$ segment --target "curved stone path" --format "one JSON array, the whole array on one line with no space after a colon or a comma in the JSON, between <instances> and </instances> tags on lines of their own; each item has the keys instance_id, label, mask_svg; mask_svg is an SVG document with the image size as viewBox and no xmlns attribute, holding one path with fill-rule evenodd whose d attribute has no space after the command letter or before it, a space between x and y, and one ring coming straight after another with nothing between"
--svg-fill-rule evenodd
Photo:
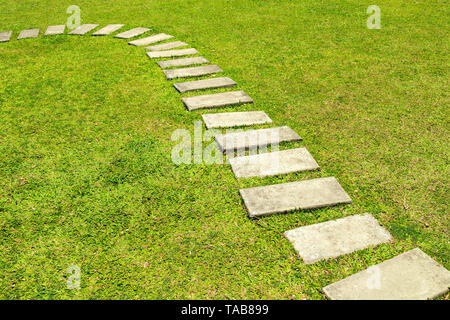
<instances>
[{"instance_id":1,"label":"curved stone path","mask_svg":"<svg viewBox=\"0 0 450 320\"><path fill-rule=\"evenodd\" d=\"M417 248L326 286L323 290L329 299L432 299L446 293L450 285L450 272ZM302 227L284 232L284 236L292 243L295 249L306 264L311 264L321 260L335 258L352 252L392 241L392 237L386 229L380 225L374 217L368 214L362 214ZM309 209L351 203L350 197L334 177L328 177L245 189L241 189L240 193L251 217L287 212L300 209ZM153 45L146 48L148 58L160 58L183 57L176 59L157 61L161 69L199 65L203 66L163 70L168 80L202 76L224 72L217 65L205 65L210 61L200 56L191 57L199 53L195 48L175 49L189 45L178 40L155 45L155 43L175 38L163 33L129 41L129 45L138 46ZM298 148L246 156L238 156L231 159L230 163L236 178L259 177L318 169L320 167L306 148ZM288 141L298 141L302 139L290 127L274 127L265 129L250 130L242 132L217 135L215 139L223 152L231 152L256 148ZM254 103L253 99L243 91L228 91L223 93L199 95L182 99L188 111L209 108L219 108L225 106L238 106L245 103ZM207 128L221 128L262 124L268 124L274 122L262 111L201 114ZM228 77L214 78L175 83L174 87L180 94L185 92L218 88L230 88L237 84ZM114 38L131 39L149 32L149 28L139 27L116 34ZM124 24L110 24L90 34L94 36L108 36L122 28ZM73 35L85 35L95 30L100 24L84 24L66 34ZM65 34L65 25L48 26L44 36ZM20 32L17 39L35 38L39 37L40 29L28 29ZM11 40L13 31L0 32L0 42L7 42Z\"/></svg>"}]
</instances>

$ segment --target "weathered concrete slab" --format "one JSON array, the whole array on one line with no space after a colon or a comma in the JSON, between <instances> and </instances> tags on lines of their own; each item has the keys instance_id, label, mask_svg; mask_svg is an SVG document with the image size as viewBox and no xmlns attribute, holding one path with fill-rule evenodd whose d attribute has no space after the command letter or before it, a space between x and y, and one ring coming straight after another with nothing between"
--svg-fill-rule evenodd
<instances>
[{"instance_id":1,"label":"weathered concrete slab","mask_svg":"<svg viewBox=\"0 0 450 320\"><path fill-rule=\"evenodd\" d=\"M450 272L419 249L417 248L407 252L357 273L349 277L325 287L323 290L330 299L337 300L421 300L437 298L447 292L450 285Z\"/></svg>"},{"instance_id":2,"label":"weathered concrete slab","mask_svg":"<svg viewBox=\"0 0 450 320\"><path fill-rule=\"evenodd\" d=\"M215 128L221 128L237 126L243 126L260 124L271 123L272 121L267 115L264 111L251 111L247 112L238 112L216 113L211 113L202 115L205 124L208 129ZM213 80L214 79L209 79L206 81Z\"/></svg>"},{"instance_id":3,"label":"weathered concrete slab","mask_svg":"<svg viewBox=\"0 0 450 320\"><path fill-rule=\"evenodd\" d=\"M174 42L170 42L162 44L146 47L145 49L152 51L157 51L168 50L180 47L187 46L188 44L184 42L180 41L172 41Z\"/></svg>"},{"instance_id":4,"label":"weathered concrete slab","mask_svg":"<svg viewBox=\"0 0 450 320\"><path fill-rule=\"evenodd\" d=\"M241 189L240 192L250 217L254 217L286 212L298 209L312 209L346 203L351 203L351 199L334 177L329 177L310 180L279 184L245 189Z\"/></svg>"},{"instance_id":5,"label":"weathered concrete slab","mask_svg":"<svg viewBox=\"0 0 450 320\"><path fill-rule=\"evenodd\" d=\"M84 24L82 25L81 25L70 32L67 34L72 35L83 35L91 31L100 25L96 24Z\"/></svg>"},{"instance_id":6,"label":"weathered concrete slab","mask_svg":"<svg viewBox=\"0 0 450 320\"><path fill-rule=\"evenodd\" d=\"M147 52L147 56L150 58L159 58L174 57L197 54L199 52L194 48L190 48L188 49L169 50L165 51Z\"/></svg>"},{"instance_id":7,"label":"weathered concrete slab","mask_svg":"<svg viewBox=\"0 0 450 320\"><path fill-rule=\"evenodd\" d=\"M231 153L235 151L250 150L256 150L256 149L271 145L277 145L282 142L289 142L302 140L300 136L287 126L279 127L264 129L252 130L216 135L215 139L219 146L220 150L225 153Z\"/></svg>"},{"instance_id":8,"label":"weathered concrete slab","mask_svg":"<svg viewBox=\"0 0 450 320\"><path fill-rule=\"evenodd\" d=\"M209 60L208 60L203 57L189 57L191 58L172 59L174 60L158 61L157 63L161 68L165 68L183 66L187 66L206 63L209 63Z\"/></svg>"},{"instance_id":9,"label":"weathered concrete slab","mask_svg":"<svg viewBox=\"0 0 450 320\"><path fill-rule=\"evenodd\" d=\"M115 35L115 38L126 39L132 38L143 34L149 31L151 29L140 27L132 29Z\"/></svg>"},{"instance_id":10,"label":"weathered concrete slab","mask_svg":"<svg viewBox=\"0 0 450 320\"><path fill-rule=\"evenodd\" d=\"M235 86L237 84L233 80L227 77L218 77L220 78L215 78L202 80L185 82L181 83L175 83L174 86L180 93L191 91L208 89L219 88L227 88Z\"/></svg>"},{"instance_id":11,"label":"weathered concrete slab","mask_svg":"<svg viewBox=\"0 0 450 320\"><path fill-rule=\"evenodd\" d=\"M0 42L6 42L10 41L11 35L12 35L12 31L7 31L3 32L0 32Z\"/></svg>"},{"instance_id":12,"label":"weathered concrete slab","mask_svg":"<svg viewBox=\"0 0 450 320\"><path fill-rule=\"evenodd\" d=\"M175 69L163 70L163 72L168 80L179 78L194 77L202 76L217 73L224 72L221 68L216 65L209 65L205 66L193 67L187 68Z\"/></svg>"},{"instance_id":13,"label":"weathered concrete slab","mask_svg":"<svg viewBox=\"0 0 450 320\"><path fill-rule=\"evenodd\" d=\"M166 33L161 33L159 34L150 36L145 38L139 39L132 41L131 40L128 44L136 46L141 46L150 44L173 38L173 36L165 34Z\"/></svg>"},{"instance_id":14,"label":"weathered concrete slab","mask_svg":"<svg viewBox=\"0 0 450 320\"><path fill-rule=\"evenodd\" d=\"M293 244L294 248L306 264L311 264L324 259L334 258L373 246L388 242L392 240L390 233L384 228L380 226L377 220L371 215L366 213L361 215L355 215L335 220L302 227L287 231L284 234L289 241Z\"/></svg>"},{"instance_id":15,"label":"weathered concrete slab","mask_svg":"<svg viewBox=\"0 0 450 320\"><path fill-rule=\"evenodd\" d=\"M123 24L110 24L100 29L92 34L94 36L104 36L109 35L114 32L120 29L125 25Z\"/></svg>"},{"instance_id":16,"label":"weathered concrete slab","mask_svg":"<svg viewBox=\"0 0 450 320\"><path fill-rule=\"evenodd\" d=\"M183 102L189 111L196 110L196 109L213 108L221 107L231 105L249 103L253 103L253 101L245 92L241 91L232 91L234 92L229 92L214 94L198 96L182 98Z\"/></svg>"},{"instance_id":17,"label":"weathered concrete slab","mask_svg":"<svg viewBox=\"0 0 450 320\"><path fill-rule=\"evenodd\" d=\"M285 174L295 172L314 170L318 169L320 167L305 147L274 152L269 152L247 156L236 157L229 160L236 178L261 177Z\"/></svg>"},{"instance_id":18,"label":"weathered concrete slab","mask_svg":"<svg viewBox=\"0 0 450 320\"><path fill-rule=\"evenodd\" d=\"M57 25L53 26L49 26L45 32L44 35L46 36L55 35L59 35L64 34L65 30L65 25Z\"/></svg>"},{"instance_id":19,"label":"weathered concrete slab","mask_svg":"<svg viewBox=\"0 0 450 320\"><path fill-rule=\"evenodd\" d=\"M39 34L39 29L29 29L25 30L22 30L19 35L17 39L19 40L20 39L33 38L37 38Z\"/></svg>"}]
</instances>

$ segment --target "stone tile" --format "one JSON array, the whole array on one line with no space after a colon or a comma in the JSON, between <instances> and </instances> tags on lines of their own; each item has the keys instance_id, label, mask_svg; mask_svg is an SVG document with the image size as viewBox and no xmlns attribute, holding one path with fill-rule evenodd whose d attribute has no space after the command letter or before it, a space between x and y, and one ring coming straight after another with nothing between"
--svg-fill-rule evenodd
<instances>
[{"instance_id":1,"label":"stone tile","mask_svg":"<svg viewBox=\"0 0 450 320\"><path fill-rule=\"evenodd\" d=\"M166 33L162 33L160 34L154 35L144 38L139 39L132 41L131 40L128 44L136 46L142 46L169 39L173 38L173 36L165 34Z\"/></svg>"},{"instance_id":2,"label":"stone tile","mask_svg":"<svg viewBox=\"0 0 450 320\"><path fill-rule=\"evenodd\" d=\"M187 46L188 44L184 42L180 41L172 41L174 42L170 42L162 44L146 47L145 49L152 51L157 51L168 50L180 47Z\"/></svg>"},{"instance_id":3,"label":"stone tile","mask_svg":"<svg viewBox=\"0 0 450 320\"><path fill-rule=\"evenodd\" d=\"M168 80L179 78L194 77L202 76L217 73L223 72L223 70L216 65L209 65L205 66L193 67L187 68L175 69L163 70L163 72Z\"/></svg>"},{"instance_id":4,"label":"stone tile","mask_svg":"<svg viewBox=\"0 0 450 320\"><path fill-rule=\"evenodd\" d=\"M450 272L434 260L419 249L417 248L407 252L357 273L342 280L325 287L323 290L330 299L337 300L419 300L432 299L441 296L447 292L450 285Z\"/></svg>"},{"instance_id":5,"label":"stone tile","mask_svg":"<svg viewBox=\"0 0 450 320\"><path fill-rule=\"evenodd\" d=\"M10 41L11 35L12 35L12 31L7 31L3 32L0 32L0 42L6 42Z\"/></svg>"},{"instance_id":6,"label":"stone tile","mask_svg":"<svg viewBox=\"0 0 450 320\"><path fill-rule=\"evenodd\" d=\"M234 92L229 92L214 94L182 98L183 103L184 103L189 111L200 109L209 108L214 108L226 106L231 105L249 103L253 103L253 101L245 92L241 91L232 91Z\"/></svg>"},{"instance_id":7,"label":"stone tile","mask_svg":"<svg viewBox=\"0 0 450 320\"><path fill-rule=\"evenodd\" d=\"M180 56L197 54L199 52L194 48L191 48L187 49L169 50L165 51L147 52L147 56L150 58L158 58L175 57Z\"/></svg>"},{"instance_id":8,"label":"stone tile","mask_svg":"<svg viewBox=\"0 0 450 320\"><path fill-rule=\"evenodd\" d=\"M244 126L260 124L271 123L272 121L267 115L264 111L250 111L248 112L237 112L215 113L203 114L202 117L208 129L215 128L221 128L239 126ZM216 80L214 79L209 79L205 81Z\"/></svg>"},{"instance_id":9,"label":"stone tile","mask_svg":"<svg viewBox=\"0 0 450 320\"><path fill-rule=\"evenodd\" d=\"M306 264L311 264L324 259L334 258L373 246L388 242L392 240L390 233L378 223L378 221L371 215L366 213L361 215L355 215L335 220L302 227L287 231L284 234L289 241L293 244L294 248Z\"/></svg>"},{"instance_id":10,"label":"stone tile","mask_svg":"<svg viewBox=\"0 0 450 320\"><path fill-rule=\"evenodd\" d=\"M124 26L124 24L110 24L100 29L92 34L94 36L104 36L109 35L114 32L115 32Z\"/></svg>"},{"instance_id":11,"label":"stone tile","mask_svg":"<svg viewBox=\"0 0 450 320\"><path fill-rule=\"evenodd\" d=\"M65 30L65 25L57 25L53 26L49 26L44 34L45 35L59 35L64 34Z\"/></svg>"},{"instance_id":12,"label":"stone tile","mask_svg":"<svg viewBox=\"0 0 450 320\"><path fill-rule=\"evenodd\" d=\"M70 32L67 34L72 35L83 35L91 31L100 25L96 24L84 24L82 25L81 25Z\"/></svg>"},{"instance_id":13,"label":"stone tile","mask_svg":"<svg viewBox=\"0 0 450 320\"><path fill-rule=\"evenodd\" d=\"M221 88L227 88L235 86L237 84L233 80L227 77L218 77L220 78L215 78L202 80L185 82L181 83L175 83L174 86L180 93L191 91L208 89Z\"/></svg>"},{"instance_id":14,"label":"stone tile","mask_svg":"<svg viewBox=\"0 0 450 320\"><path fill-rule=\"evenodd\" d=\"M22 30L19 35L17 39L35 38L37 38L39 34L39 29L30 29L26 30Z\"/></svg>"},{"instance_id":15,"label":"stone tile","mask_svg":"<svg viewBox=\"0 0 450 320\"><path fill-rule=\"evenodd\" d=\"M203 57L190 57L192 58L187 58L175 59L163 61L158 61L157 63L161 68L165 68L183 66L188 66L198 64L209 63L209 60L208 60Z\"/></svg>"},{"instance_id":16,"label":"stone tile","mask_svg":"<svg viewBox=\"0 0 450 320\"><path fill-rule=\"evenodd\" d=\"M250 150L255 150L270 145L278 145L279 143L286 142L298 141L302 140L300 136L287 126L279 127L238 132L222 134L215 136L215 139L223 153L229 154L235 151Z\"/></svg>"},{"instance_id":17,"label":"stone tile","mask_svg":"<svg viewBox=\"0 0 450 320\"><path fill-rule=\"evenodd\" d=\"M236 157L229 160L236 178L260 177L271 176L303 171L314 170L319 169L318 165L306 148L299 148L273 152L269 152L247 156Z\"/></svg>"},{"instance_id":18,"label":"stone tile","mask_svg":"<svg viewBox=\"0 0 450 320\"><path fill-rule=\"evenodd\" d=\"M115 38L126 39L132 38L143 34L149 31L151 29L140 27L132 29L115 35Z\"/></svg>"},{"instance_id":19,"label":"stone tile","mask_svg":"<svg viewBox=\"0 0 450 320\"><path fill-rule=\"evenodd\" d=\"M346 203L351 203L351 199L334 177L329 177L310 180L293 182L245 189L241 189L240 192L250 217L254 217L286 212L298 209L311 209L336 205Z\"/></svg>"}]
</instances>

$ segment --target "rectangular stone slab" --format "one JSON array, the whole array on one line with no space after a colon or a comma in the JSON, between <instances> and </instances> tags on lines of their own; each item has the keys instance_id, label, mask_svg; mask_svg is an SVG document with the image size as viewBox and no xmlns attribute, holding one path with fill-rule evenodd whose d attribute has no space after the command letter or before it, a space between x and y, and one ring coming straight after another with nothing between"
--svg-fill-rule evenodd
<instances>
[{"instance_id":1,"label":"rectangular stone slab","mask_svg":"<svg viewBox=\"0 0 450 320\"><path fill-rule=\"evenodd\" d=\"M6 42L10 41L11 35L12 35L12 31L7 31L3 32L0 32L0 42Z\"/></svg>"},{"instance_id":2,"label":"rectangular stone slab","mask_svg":"<svg viewBox=\"0 0 450 320\"><path fill-rule=\"evenodd\" d=\"M172 41L174 42L170 42L152 46L146 47L145 49L152 51L157 51L168 50L188 45L187 43L180 41Z\"/></svg>"},{"instance_id":3,"label":"rectangular stone slab","mask_svg":"<svg viewBox=\"0 0 450 320\"><path fill-rule=\"evenodd\" d=\"M259 148L271 145L276 145L282 142L300 141L302 138L290 128L286 126L281 127L269 128L266 129L250 130L242 132L238 132L216 135L215 139L222 151L227 154L232 152Z\"/></svg>"},{"instance_id":4,"label":"rectangular stone slab","mask_svg":"<svg viewBox=\"0 0 450 320\"><path fill-rule=\"evenodd\" d=\"M166 33L161 33L159 34L150 36L145 38L139 39L132 41L131 40L128 44L136 46L141 46L150 44L173 38L173 36L165 34Z\"/></svg>"},{"instance_id":5,"label":"rectangular stone slab","mask_svg":"<svg viewBox=\"0 0 450 320\"><path fill-rule=\"evenodd\" d=\"M145 33L151 29L140 27L137 28L131 29L127 31L115 35L115 38L126 39L127 39L141 35L144 33Z\"/></svg>"},{"instance_id":6,"label":"rectangular stone slab","mask_svg":"<svg viewBox=\"0 0 450 320\"><path fill-rule=\"evenodd\" d=\"M311 264L324 259L334 258L373 246L388 242L392 240L390 233L378 223L378 222L371 214L367 214L349 216L344 218L312 225L301 227L284 232L284 236L293 244L295 250L299 254L306 264Z\"/></svg>"},{"instance_id":7,"label":"rectangular stone slab","mask_svg":"<svg viewBox=\"0 0 450 320\"><path fill-rule=\"evenodd\" d=\"M207 129L216 128L221 128L237 126L243 126L259 124L271 123L272 121L267 115L264 111L251 111L247 112L237 112L215 113L203 114L202 117L206 125ZM213 80L214 79L209 79L206 81Z\"/></svg>"},{"instance_id":8,"label":"rectangular stone slab","mask_svg":"<svg viewBox=\"0 0 450 320\"><path fill-rule=\"evenodd\" d=\"M202 80L185 82L181 83L175 83L174 86L180 93L191 91L208 89L221 88L227 88L235 86L237 84L233 80L227 77L218 77L220 78L215 78Z\"/></svg>"},{"instance_id":9,"label":"rectangular stone slab","mask_svg":"<svg viewBox=\"0 0 450 320\"><path fill-rule=\"evenodd\" d=\"M188 66L198 64L209 63L209 60L208 60L203 57L191 57L189 58L185 58L168 60L164 61L158 61L157 63L161 68L165 68L183 66Z\"/></svg>"},{"instance_id":10,"label":"rectangular stone slab","mask_svg":"<svg viewBox=\"0 0 450 320\"><path fill-rule=\"evenodd\" d=\"M241 189L240 192L250 217L264 216L270 214L281 213L299 209L305 210L336 205L338 204L351 203L351 199L334 177L329 177L310 180L293 182L245 189Z\"/></svg>"},{"instance_id":11,"label":"rectangular stone slab","mask_svg":"<svg viewBox=\"0 0 450 320\"><path fill-rule=\"evenodd\" d=\"M209 108L214 108L226 106L231 105L249 103L253 103L253 101L245 92L241 91L232 91L234 92L229 92L214 94L198 96L182 98L183 102L189 111L200 109Z\"/></svg>"},{"instance_id":12,"label":"rectangular stone slab","mask_svg":"<svg viewBox=\"0 0 450 320\"><path fill-rule=\"evenodd\" d=\"M39 29L30 29L26 30L22 30L19 35L17 39L35 38L37 38L39 34Z\"/></svg>"},{"instance_id":13,"label":"rectangular stone slab","mask_svg":"<svg viewBox=\"0 0 450 320\"><path fill-rule=\"evenodd\" d=\"M110 24L100 29L92 34L94 36L104 36L109 35L114 32L118 30L124 26L124 24Z\"/></svg>"},{"instance_id":14,"label":"rectangular stone slab","mask_svg":"<svg viewBox=\"0 0 450 320\"><path fill-rule=\"evenodd\" d=\"M80 26L68 33L70 35L83 35L91 31L100 25L96 24L84 24Z\"/></svg>"},{"instance_id":15,"label":"rectangular stone slab","mask_svg":"<svg viewBox=\"0 0 450 320\"><path fill-rule=\"evenodd\" d=\"M53 26L49 26L44 34L45 35L57 35L64 34L65 30L65 25L57 25Z\"/></svg>"},{"instance_id":16,"label":"rectangular stone slab","mask_svg":"<svg viewBox=\"0 0 450 320\"><path fill-rule=\"evenodd\" d=\"M260 177L271 176L303 171L314 170L318 169L320 167L305 147L280 151L263 153L247 156L233 158L229 160L236 178Z\"/></svg>"},{"instance_id":17,"label":"rectangular stone slab","mask_svg":"<svg viewBox=\"0 0 450 320\"><path fill-rule=\"evenodd\" d=\"M224 71L216 65L206 65L208 66L204 66L185 68L175 69L163 70L163 72L168 80L179 78L191 77L195 77L207 75L222 72Z\"/></svg>"},{"instance_id":18,"label":"rectangular stone slab","mask_svg":"<svg viewBox=\"0 0 450 320\"><path fill-rule=\"evenodd\" d=\"M169 50L165 51L147 52L147 56L150 58L158 58L175 57L180 56L197 54L199 52L194 48L191 48L187 49Z\"/></svg>"},{"instance_id":19,"label":"rectangular stone slab","mask_svg":"<svg viewBox=\"0 0 450 320\"><path fill-rule=\"evenodd\" d=\"M417 300L434 299L446 293L450 284L450 272L418 248L416 248L407 252L369 268L323 288L324 293L331 299L336 300Z\"/></svg>"}]
</instances>

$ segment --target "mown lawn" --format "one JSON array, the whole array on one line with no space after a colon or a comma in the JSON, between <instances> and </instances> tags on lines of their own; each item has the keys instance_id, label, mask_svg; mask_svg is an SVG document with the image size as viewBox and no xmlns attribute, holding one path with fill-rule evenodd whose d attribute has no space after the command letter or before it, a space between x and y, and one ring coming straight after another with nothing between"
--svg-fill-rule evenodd
<instances>
[{"instance_id":1,"label":"mown lawn","mask_svg":"<svg viewBox=\"0 0 450 320\"><path fill-rule=\"evenodd\" d=\"M126 45L126 41L111 38L61 36L0 43L0 299L192 299L325 299L320 288L417 246L449 269L449 220L447 200L449 195L448 6L445 1L377 1L382 13L382 30L367 30L367 1L286 1L201 0L127 1L0 1L0 31L14 30L14 39L20 30L36 27L45 30L48 25L64 24L68 16L65 9L74 3L81 7L82 23L126 23L127 27L144 26L173 35L197 48L205 58L216 64L257 102L253 105L220 110L265 110L277 125L288 125L303 137L304 142L282 145L282 149L305 145L321 166L321 171L260 179L237 181L228 165L175 165L171 160L171 133L178 128L192 130L202 112L187 112L170 81L166 81L159 67L145 56L144 49ZM289 229L365 212L373 214L394 236L395 242L306 266L281 233ZM238 192L238 188L334 175L353 199L353 205L249 219ZM81 290L66 288L67 268L72 265L81 266Z\"/></svg>"}]
</instances>

